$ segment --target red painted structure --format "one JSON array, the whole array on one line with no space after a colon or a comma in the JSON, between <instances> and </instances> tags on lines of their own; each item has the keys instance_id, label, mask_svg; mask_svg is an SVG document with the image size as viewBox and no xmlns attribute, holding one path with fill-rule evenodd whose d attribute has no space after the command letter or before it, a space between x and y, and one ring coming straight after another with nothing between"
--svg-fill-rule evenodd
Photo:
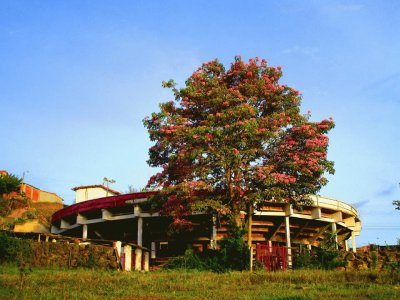
<instances>
[{"instance_id":1,"label":"red painted structure","mask_svg":"<svg viewBox=\"0 0 400 300\"><path fill-rule=\"evenodd\" d=\"M126 205L126 202L130 200L141 199L158 194L157 190L156 192L143 192L113 196L95 199L82 202L71 205L60 210L53 214L51 222L54 222L63 218L83 212L89 211L97 209L104 209L114 207L122 206Z\"/></svg>"},{"instance_id":2,"label":"red painted structure","mask_svg":"<svg viewBox=\"0 0 400 300\"><path fill-rule=\"evenodd\" d=\"M271 248L269 244L257 244L256 253L257 253L256 258L259 261L263 263L265 270L270 271L285 271L287 268L288 254L287 247L281 246L271 246Z\"/></svg>"}]
</instances>

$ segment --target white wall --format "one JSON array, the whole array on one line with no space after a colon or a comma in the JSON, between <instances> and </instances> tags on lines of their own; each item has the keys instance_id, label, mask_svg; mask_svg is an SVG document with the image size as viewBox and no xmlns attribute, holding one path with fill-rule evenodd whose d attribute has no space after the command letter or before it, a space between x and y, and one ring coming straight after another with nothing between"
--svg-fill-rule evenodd
<instances>
[{"instance_id":1,"label":"white wall","mask_svg":"<svg viewBox=\"0 0 400 300\"><path fill-rule=\"evenodd\" d=\"M76 190L75 204L76 203L77 203L89 200L105 197L110 196L114 196L115 194L109 191L108 192L104 189L99 187L94 187L92 188L84 188Z\"/></svg>"}]
</instances>

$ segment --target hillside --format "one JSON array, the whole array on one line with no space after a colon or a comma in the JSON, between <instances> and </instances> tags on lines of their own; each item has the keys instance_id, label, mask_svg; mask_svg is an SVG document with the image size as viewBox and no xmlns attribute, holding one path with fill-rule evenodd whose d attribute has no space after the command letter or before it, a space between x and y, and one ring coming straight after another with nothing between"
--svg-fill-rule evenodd
<instances>
[{"instance_id":1,"label":"hillside","mask_svg":"<svg viewBox=\"0 0 400 300\"><path fill-rule=\"evenodd\" d=\"M54 212L64 207L63 204L59 203L33 202L28 198L21 195L15 195L10 197L0 197L0 229L22 231L45 232L49 230L51 217Z\"/></svg>"}]
</instances>

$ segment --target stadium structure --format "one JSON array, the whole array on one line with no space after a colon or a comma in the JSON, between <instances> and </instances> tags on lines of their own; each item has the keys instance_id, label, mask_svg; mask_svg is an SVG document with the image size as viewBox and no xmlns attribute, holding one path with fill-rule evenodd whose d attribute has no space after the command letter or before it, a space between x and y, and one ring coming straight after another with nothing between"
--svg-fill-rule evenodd
<instances>
[{"instance_id":1,"label":"stadium structure","mask_svg":"<svg viewBox=\"0 0 400 300\"><path fill-rule=\"evenodd\" d=\"M227 228L226 223L215 215L207 214L194 214L187 217L195 225L192 230L178 237L168 234L168 228L172 221L171 217L146 209L147 205L143 205L150 197L155 195L159 192L143 192L123 194L100 185L78 187L73 189L76 193L76 203L58 211L52 216L51 229L52 233L75 237L83 239L99 239L129 242L149 249L151 259L181 255L189 245L200 251L216 248L219 241L227 235ZM357 210L352 206L341 201L319 196L311 196L312 204L299 210L286 203L270 202L260 209L254 211L252 223L252 244L256 249L256 244L272 244L285 246L291 248L297 245L318 246L328 231L335 234L338 246L349 251L349 240L352 250L356 252L356 238L359 234L361 229L361 222Z\"/></svg>"}]
</instances>

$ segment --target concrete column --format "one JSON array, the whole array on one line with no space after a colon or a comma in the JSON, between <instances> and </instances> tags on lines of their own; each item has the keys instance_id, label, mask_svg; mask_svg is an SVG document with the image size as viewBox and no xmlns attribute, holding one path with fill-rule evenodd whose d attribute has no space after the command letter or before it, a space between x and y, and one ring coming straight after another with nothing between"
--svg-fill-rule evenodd
<instances>
[{"instance_id":1,"label":"concrete column","mask_svg":"<svg viewBox=\"0 0 400 300\"><path fill-rule=\"evenodd\" d=\"M144 271L147 272L149 271L149 252L147 251L145 252L144 253Z\"/></svg>"},{"instance_id":2,"label":"concrete column","mask_svg":"<svg viewBox=\"0 0 400 300\"><path fill-rule=\"evenodd\" d=\"M292 266L292 259L291 244L290 227L290 218L291 217L287 216L285 218L285 226L286 242L286 246L288 249L288 268L291 268Z\"/></svg>"},{"instance_id":3,"label":"concrete column","mask_svg":"<svg viewBox=\"0 0 400 300\"><path fill-rule=\"evenodd\" d=\"M356 239L354 231L353 230L351 235L352 243L352 248L353 252L356 252Z\"/></svg>"},{"instance_id":4,"label":"concrete column","mask_svg":"<svg viewBox=\"0 0 400 300\"><path fill-rule=\"evenodd\" d=\"M347 238L345 241L345 251L348 252L349 250L349 244Z\"/></svg>"},{"instance_id":5,"label":"concrete column","mask_svg":"<svg viewBox=\"0 0 400 300\"><path fill-rule=\"evenodd\" d=\"M82 239L87 239L88 229L88 228L87 224L83 224L85 225L82 225Z\"/></svg>"},{"instance_id":6,"label":"concrete column","mask_svg":"<svg viewBox=\"0 0 400 300\"><path fill-rule=\"evenodd\" d=\"M270 239L268 242L269 252L272 253L272 242Z\"/></svg>"},{"instance_id":7,"label":"concrete column","mask_svg":"<svg viewBox=\"0 0 400 300\"><path fill-rule=\"evenodd\" d=\"M132 257L132 247L130 245L126 245L125 247L124 245L124 252L125 260L124 267L124 271L131 271Z\"/></svg>"},{"instance_id":8,"label":"concrete column","mask_svg":"<svg viewBox=\"0 0 400 300\"><path fill-rule=\"evenodd\" d=\"M212 218L212 231L210 243L211 249L216 249L217 243L217 229L216 224L217 220L215 214Z\"/></svg>"},{"instance_id":9,"label":"concrete column","mask_svg":"<svg viewBox=\"0 0 400 300\"><path fill-rule=\"evenodd\" d=\"M116 241L115 243L115 247L120 258L121 254L121 243L122 245L121 241Z\"/></svg>"},{"instance_id":10,"label":"concrete column","mask_svg":"<svg viewBox=\"0 0 400 300\"><path fill-rule=\"evenodd\" d=\"M312 250L312 246L313 245L309 244L308 243L307 248L310 252Z\"/></svg>"},{"instance_id":11,"label":"concrete column","mask_svg":"<svg viewBox=\"0 0 400 300\"><path fill-rule=\"evenodd\" d=\"M140 246L144 245L143 244L142 238L143 228L143 219L142 217L138 217L137 230L137 244Z\"/></svg>"},{"instance_id":12,"label":"concrete column","mask_svg":"<svg viewBox=\"0 0 400 300\"><path fill-rule=\"evenodd\" d=\"M337 227L335 222L334 221L331 225L332 234L334 234L335 238L335 245L336 249L338 249L338 245L337 232Z\"/></svg>"},{"instance_id":13,"label":"concrete column","mask_svg":"<svg viewBox=\"0 0 400 300\"><path fill-rule=\"evenodd\" d=\"M156 258L156 244L155 242L151 242L151 258L154 259Z\"/></svg>"},{"instance_id":14,"label":"concrete column","mask_svg":"<svg viewBox=\"0 0 400 300\"><path fill-rule=\"evenodd\" d=\"M135 271L141 271L142 269L142 250L138 248L136 248L135 251Z\"/></svg>"}]
</instances>

